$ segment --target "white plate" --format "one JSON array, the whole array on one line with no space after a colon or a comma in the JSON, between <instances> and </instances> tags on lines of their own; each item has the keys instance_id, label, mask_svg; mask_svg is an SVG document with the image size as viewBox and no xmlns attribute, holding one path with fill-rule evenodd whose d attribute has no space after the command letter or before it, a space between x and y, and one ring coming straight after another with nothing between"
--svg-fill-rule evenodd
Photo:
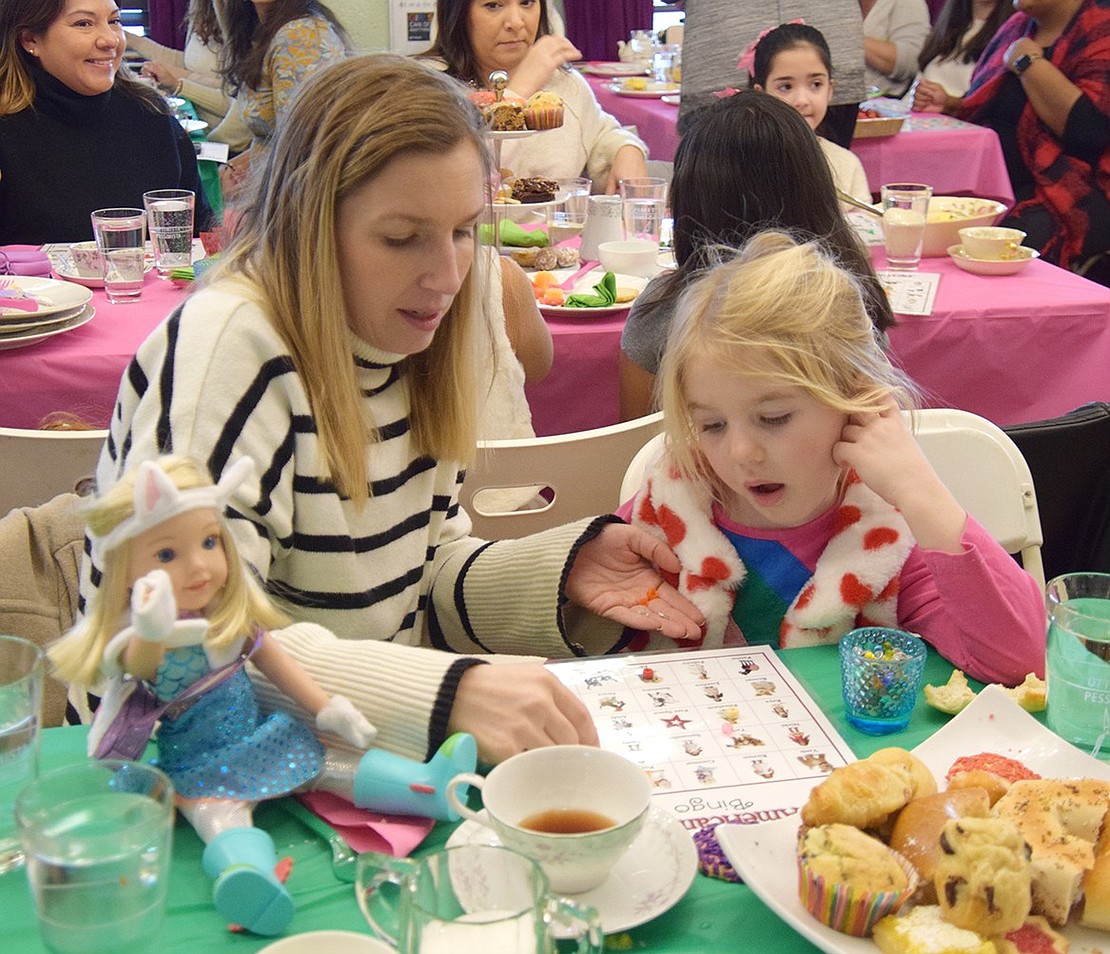
<instances>
[{"instance_id":1,"label":"white plate","mask_svg":"<svg viewBox=\"0 0 1110 954\"><path fill-rule=\"evenodd\" d=\"M576 901L593 907L598 911L604 932L610 934L628 930L659 916L675 905L687 892L697 871L697 849L690 835L670 813L658 807L651 807L642 830L623 857L616 864L603 884L589 891L571 896ZM469 844L500 845L495 833L489 827L467 820L455 830L447 841L448 847Z\"/></svg>"},{"instance_id":2,"label":"white plate","mask_svg":"<svg viewBox=\"0 0 1110 954\"><path fill-rule=\"evenodd\" d=\"M69 321L81 313L86 306L82 305L75 308L51 314L45 317L38 317L33 313L11 313L0 317L0 340L22 332L27 332L33 329L42 330Z\"/></svg>"},{"instance_id":3,"label":"white plate","mask_svg":"<svg viewBox=\"0 0 1110 954\"><path fill-rule=\"evenodd\" d=\"M947 251L954 263L963 270L975 274L989 276L1002 276L1015 274L1022 269L1031 261L1039 257L1039 250L1023 246L1019 247L1017 257L1009 260L991 260L975 259L968 256L961 243L949 247Z\"/></svg>"},{"instance_id":4,"label":"white plate","mask_svg":"<svg viewBox=\"0 0 1110 954\"><path fill-rule=\"evenodd\" d=\"M679 106L681 101L680 94L668 94L660 97L662 102L670 105Z\"/></svg>"},{"instance_id":5,"label":"white plate","mask_svg":"<svg viewBox=\"0 0 1110 954\"><path fill-rule=\"evenodd\" d=\"M942 786L948 769L958 757L991 751L1018 760L1043 777L1094 777L1110 780L1110 764L1096 760L1060 739L1013 702L996 687L988 686L957 717L913 750L932 771ZM722 824L716 828L717 838L730 862L755 893L788 924L828 954L876 954L878 948L872 941L836 932L817 921L806 911L799 900L795 857L798 817L755 825ZM1063 931L1070 941L1070 954L1090 954L1110 948L1110 935L1073 925Z\"/></svg>"},{"instance_id":6,"label":"white plate","mask_svg":"<svg viewBox=\"0 0 1110 954\"><path fill-rule=\"evenodd\" d=\"M498 130L486 129L486 135L494 141L499 141L512 140L529 137L545 130L533 130L529 129L517 130Z\"/></svg>"},{"instance_id":7,"label":"white plate","mask_svg":"<svg viewBox=\"0 0 1110 954\"><path fill-rule=\"evenodd\" d=\"M629 309L635 299L599 307L574 307L547 305L538 302L539 310L543 313L564 316L596 316ZM594 286L599 283L605 271L598 267L584 274L566 294L581 293L593 293ZM614 273L617 288L634 289L638 294L648 284L649 278ZM577 266L573 268L552 270L552 274L558 277L560 282L566 280L577 270Z\"/></svg>"},{"instance_id":8,"label":"white plate","mask_svg":"<svg viewBox=\"0 0 1110 954\"><path fill-rule=\"evenodd\" d=\"M26 293L35 297L39 302L39 309L34 312L25 312L19 309L5 309L0 298L0 315L11 316L16 315L23 316L32 315L41 317L76 308L88 302L92 296L91 291L61 280L26 276L6 276L6 280Z\"/></svg>"},{"instance_id":9,"label":"white plate","mask_svg":"<svg viewBox=\"0 0 1110 954\"><path fill-rule=\"evenodd\" d=\"M680 90L680 85L673 83L648 81L646 89L626 89L622 83L605 84L605 88L618 95L637 98L660 98L668 94L677 94Z\"/></svg>"},{"instance_id":10,"label":"white plate","mask_svg":"<svg viewBox=\"0 0 1110 954\"><path fill-rule=\"evenodd\" d=\"M647 75L649 71L645 66L623 62L589 62L576 67L580 72L593 75L616 77L637 76Z\"/></svg>"},{"instance_id":11,"label":"white plate","mask_svg":"<svg viewBox=\"0 0 1110 954\"><path fill-rule=\"evenodd\" d=\"M79 275L73 268L72 263L66 259L60 258L53 262L52 273L59 279L81 285L90 288L104 288L104 278L96 277L87 277ZM152 255L147 255L144 261L144 277L154 268L154 261Z\"/></svg>"},{"instance_id":12,"label":"white plate","mask_svg":"<svg viewBox=\"0 0 1110 954\"><path fill-rule=\"evenodd\" d=\"M178 120L187 133L191 134L208 128L208 122L197 119L180 119Z\"/></svg>"},{"instance_id":13,"label":"white plate","mask_svg":"<svg viewBox=\"0 0 1110 954\"><path fill-rule=\"evenodd\" d=\"M0 350L8 350L30 346L55 335L70 331L87 323L95 314L95 309L90 305L86 305L78 314L64 322L44 329L34 329L24 333L18 333L10 336L0 335Z\"/></svg>"},{"instance_id":14,"label":"white plate","mask_svg":"<svg viewBox=\"0 0 1110 954\"><path fill-rule=\"evenodd\" d=\"M187 101L184 98L176 96L165 96L164 99L171 110L175 110L185 106Z\"/></svg>"},{"instance_id":15,"label":"white plate","mask_svg":"<svg viewBox=\"0 0 1110 954\"><path fill-rule=\"evenodd\" d=\"M257 954L396 954L395 949L385 942L369 935L337 930L319 930L288 936L272 943L259 950Z\"/></svg>"}]
</instances>

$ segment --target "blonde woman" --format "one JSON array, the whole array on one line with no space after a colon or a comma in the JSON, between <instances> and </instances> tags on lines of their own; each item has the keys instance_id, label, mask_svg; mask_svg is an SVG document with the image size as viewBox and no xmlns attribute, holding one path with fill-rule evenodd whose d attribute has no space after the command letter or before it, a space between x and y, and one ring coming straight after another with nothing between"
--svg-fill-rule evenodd
<instances>
[{"instance_id":1,"label":"blonde woman","mask_svg":"<svg viewBox=\"0 0 1110 954\"><path fill-rule=\"evenodd\" d=\"M470 519L458 506L458 487L475 447L481 393L492 359L481 290L485 275L475 273L476 225L484 207L488 162L481 119L456 82L414 60L385 54L350 58L309 78L278 131L232 245L206 285L141 346L123 381L97 482L108 488L132 462L170 449L203 460L214 477L244 455L256 460L260 475L237 490L230 502L231 528L242 553L292 618L322 623L339 639L286 637L281 643L329 691L345 694L379 728L379 745L422 759L451 731L472 731L485 761L495 762L523 749L555 743L597 741L589 713L542 665L482 665L485 653L568 656L615 646L624 625L638 622L679 640L698 636L702 615L670 586L645 606L640 600L659 580L653 564L678 567L673 552L641 531L598 517L526 539L488 544L470 537ZM89 566L82 586L90 594L99 570Z\"/></svg>"}]
</instances>

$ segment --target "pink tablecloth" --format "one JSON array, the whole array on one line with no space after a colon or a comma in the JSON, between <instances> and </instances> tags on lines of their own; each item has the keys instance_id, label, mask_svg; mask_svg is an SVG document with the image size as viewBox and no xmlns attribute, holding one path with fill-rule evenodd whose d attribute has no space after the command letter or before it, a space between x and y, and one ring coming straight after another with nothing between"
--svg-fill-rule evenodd
<instances>
[{"instance_id":1,"label":"pink tablecloth","mask_svg":"<svg viewBox=\"0 0 1110 954\"><path fill-rule=\"evenodd\" d=\"M942 274L932 316L904 317L890 335L894 356L930 396L931 403L967 409L1003 425L1057 416L1085 402L1110 398L1110 290L1038 260L1013 277L989 278L966 274L946 259L925 259L921 269ZM0 351L0 426L34 427L51 411L70 411L101 427L109 420L121 375L134 351L155 325L185 299L185 291L150 276L140 303L109 306L100 290L94 293L96 317L83 327L24 349ZM620 311L595 318L548 316L554 342L554 364L547 379L528 391L537 434L563 433L617 422L619 339L627 312Z\"/></svg>"},{"instance_id":2,"label":"pink tablecloth","mask_svg":"<svg viewBox=\"0 0 1110 954\"><path fill-rule=\"evenodd\" d=\"M996 199L1009 205L1013 204L1013 193L998 137L993 130L936 114L912 114L899 133L892 136L853 140L851 148L863 164L871 190L876 194L884 183L901 182L922 182L932 185L936 195L967 194Z\"/></svg>"},{"instance_id":3,"label":"pink tablecloth","mask_svg":"<svg viewBox=\"0 0 1110 954\"><path fill-rule=\"evenodd\" d=\"M889 334L894 358L926 393L928 404L969 410L1002 425L1055 417L1089 401L1110 399L1110 290L1046 263L1034 261L1020 274L1007 277L981 277L961 271L948 258L924 259L920 270L942 274L932 316L903 316ZM615 423L618 418L618 367L620 335L626 312L591 320L547 317L555 345L555 359L550 377L528 392L537 434L563 433ZM875 265L884 267L880 253Z\"/></svg>"},{"instance_id":4,"label":"pink tablecloth","mask_svg":"<svg viewBox=\"0 0 1110 954\"><path fill-rule=\"evenodd\" d=\"M925 182L932 185L936 195L971 194L1013 204L1013 193L997 133L992 130L936 114L914 114L905 123L901 132L893 136L853 140L851 148L861 159L872 191L877 194L882 184L899 181ZM608 77L586 76L600 104L623 124L636 126L638 133L650 148L650 158L673 161L678 141L676 126L679 108L655 98L640 98L621 95L606 88L616 82Z\"/></svg>"},{"instance_id":5,"label":"pink tablecloth","mask_svg":"<svg viewBox=\"0 0 1110 954\"><path fill-rule=\"evenodd\" d=\"M649 146L649 159L673 161L678 141L676 126L679 106L665 103L660 98L647 98L624 96L612 91L608 87L621 81L606 77L585 75L603 109L614 116L623 125L635 126L639 136Z\"/></svg>"},{"instance_id":6,"label":"pink tablecloth","mask_svg":"<svg viewBox=\"0 0 1110 954\"><path fill-rule=\"evenodd\" d=\"M184 290L150 273L144 285L142 298L134 304L111 305L102 290L94 290L92 302L96 312L94 318L84 326L24 348L0 351L0 426L36 428L48 413L60 411L75 414L94 427L105 427L110 418L122 373L135 350L162 318L184 301L186 294Z\"/></svg>"}]
</instances>

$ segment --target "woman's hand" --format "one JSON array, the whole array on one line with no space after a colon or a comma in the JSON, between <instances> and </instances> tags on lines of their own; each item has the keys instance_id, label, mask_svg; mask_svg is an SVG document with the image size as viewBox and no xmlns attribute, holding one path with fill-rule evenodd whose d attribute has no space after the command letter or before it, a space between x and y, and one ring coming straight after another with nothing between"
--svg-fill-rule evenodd
<instances>
[{"instance_id":1,"label":"woman's hand","mask_svg":"<svg viewBox=\"0 0 1110 954\"><path fill-rule=\"evenodd\" d=\"M547 85L554 71L567 63L581 59L582 53L566 38L553 35L545 35L537 39L511 74L509 86L514 93L525 98L542 89Z\"/></svg>"},{"instance_id":2,"label":"woman's hand","mask_svg":"<svg viewBox=\"0 0 1110 954\"><path fill-rule=\"evenodd\" d=\"M481 762L496 764L521 751L558 744L598 745L597 732L589 712L577 696L543 666L535 663L500 663L472 665L460 678L448 723L448 734L465 731L476 737Z\"/></svg>"},{"instance_id":3,"label":"woman's hand","mask_svg":"<svg viewBox=\"0 0 1110 954\"><path fill-rule=\"evenodd\" d=\"M646 162L642 151L634 145L626 145L619 148L614 157L607 180L605 190L605 194L617 194L620 179L648 176Z\"/></svg>"},{"instance_id":4,"label":"woman's hand","mask_svg":"<svg viewBox=\"0 0 1110 954\"><path fill-rule=\"evenodd\" d=\"M626 626L645 631L657 631L673 640L698 639L703 635L704 615L672 586L660 579L660 569L675 575L681 567L677 556L661 541L639 528L623 524L609 524L595 537L578 550L566 581L566 593L570 600L585 609Z\"/></svg>"},{"instance_id":5,"label":"woman's hand","mask_svg":"<svg viewBox=\"0 0 1110 954\"><path fill-rule=\"evenodd\" d=\"M914 112L943 112L950 111L950 101L960 102L957 98L949 96L941 84L921 78L917 83L914 93L912 108Z\"/></svg>"},{"instance_id":6,"label":"woman's hand","mask_svg":"<svg viewBox=\"0 0 1110 954\"><path fill-rule=\"evenodd\" d=\"M233 201L245 184L250 172L250 150L248 149L233 158L221 167L219 176L222 196L225 202Z\"/></svg>"},{"instance_id":7,"label":"woman's hand","mask_svg":"<svg viewBox=\"0 0 1110 954\"><path fill-rule=\"evenodd\" d=\"M179 81L187 75L187 71L152 61L145 61L140 70L141 75L155 80L159 86L165 89L174 89Z\"/></svg>"}]
</instances>

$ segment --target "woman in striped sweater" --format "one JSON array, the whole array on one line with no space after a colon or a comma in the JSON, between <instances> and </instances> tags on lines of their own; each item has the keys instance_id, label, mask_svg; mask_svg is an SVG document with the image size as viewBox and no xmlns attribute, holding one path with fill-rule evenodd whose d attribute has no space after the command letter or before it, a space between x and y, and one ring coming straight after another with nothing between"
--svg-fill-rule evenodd
<instances>
[{"instance_id":1,"label":"woman in striped sweater","mask_svg":"<svg viewBox=\"0 0 1110 954\"><path fill-rule=\"evenodd\" d=\"M297 624L274 634L329 692L346 694L378 728L380 745L422 760L453 730L475 734L482 758L494 762L525 748L563 742L597 741L585 708L535 661L510 667L480 664L482 654L578 655L612 649L625 625L650 626L677 640L699 636L702 614L670 587L660 587L651 563L678 568L673 552L637 529L603 516L520 540L488 543L471 538L469 517L458 506L458 488L475 447L481 381L494 357L479 353L479 322L488 321L475 259L475 226L483 210L488 161L480 118L453 81L420 64L391 54L352 58L323 69L306 83L276 137L232 246L206 285L144 342L123 378L110 436L96 475L102 491L144 459L170 452L195 457L217 478L242 455L258 462L260 478L238 489L230 504L230 525L242 553ZM98 569L85 567L84 592L97 583Z\"/></svg>"}]
</instances>

